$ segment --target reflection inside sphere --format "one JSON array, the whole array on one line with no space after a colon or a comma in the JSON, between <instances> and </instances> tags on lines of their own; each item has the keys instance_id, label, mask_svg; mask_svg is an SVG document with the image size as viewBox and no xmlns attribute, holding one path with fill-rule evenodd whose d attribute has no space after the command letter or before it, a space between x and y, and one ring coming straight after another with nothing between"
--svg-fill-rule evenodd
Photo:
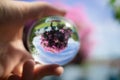
<instances>
[{"instance_id":1,"label":"reflection inside sphere","mask_svg":"<svg viewBox=\"0 0 120 80\"><path fill-rule=\"evenodd\" d=\"M67 63L73 59L77 53L80 47L80 41L74 24L73 24L69 21L66 19L62 17L54 16L50 16L52 17L49 17L41 19L31 27L31 30L29 31L28 38L28 46L29 50L36 61L37 61L44 64L58 64L63 65Z\"/></svg>"},{"instance_id":2,"label":"reflection inside sphere","mask_svg":"<svg viewBox=\"0 0 120 80\"><path fill-rule=\"evenodd\" d=\"M41 42L40 43L43 48L47 51L53 52L54 53L58 53L64 49L65 49L66 46L67 48L68 40L71 36L72 32L73 31L69 28L66 28L65 25L61 24L58 23L57 26L53 26L53 22L51 22L50 25L50 27L46 27L42 30L44 30L42 34L41 32L41 35L38 36L41 37Z\"/></svg>"}]
</instances>

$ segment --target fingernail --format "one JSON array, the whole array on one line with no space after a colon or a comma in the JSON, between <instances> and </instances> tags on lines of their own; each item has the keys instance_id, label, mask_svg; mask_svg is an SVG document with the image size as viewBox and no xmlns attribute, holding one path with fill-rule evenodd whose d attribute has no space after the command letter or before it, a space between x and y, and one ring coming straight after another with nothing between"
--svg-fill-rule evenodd
<instances>
[{"instance_id":1,"label":"fingernail","mask_svg":"<svg viewBox=\"0 0 120 80\"><path fill-rule=\"evenodd\" d=\"M57 67L55 71L57 72L56 75L59 76L64 72L64 68L60 66L61 67Z\"/></svg>"}]
</instances>

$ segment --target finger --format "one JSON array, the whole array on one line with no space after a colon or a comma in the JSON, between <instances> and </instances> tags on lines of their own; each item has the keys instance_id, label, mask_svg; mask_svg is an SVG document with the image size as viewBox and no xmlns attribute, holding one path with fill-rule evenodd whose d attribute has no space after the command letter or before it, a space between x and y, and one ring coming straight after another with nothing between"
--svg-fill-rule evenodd
<instances>
[{"instance_id":1,"label":"finger","mask_svg":"<svg viewBox=\"0 0 120 80\"><path fill-rule=\"evenodd\" d=\"M34 66L34 61L32 60L30 60L26 62L25 63L23 67L22 80L33 80L33 76L34 76L33 72Z\"/></svg>"},{"instance_id":2,"label":"finger","mask_svg":"<svg viewBox=\"0 0 120 80\"><path fill-rule=\"evenodd\" d=\"M20 77L16 75L13 75L9 77L8 80L20 80Z\"/></svg>"},{"instance_id":3,"label":"finger","mask_svg":"<svg viewBox=\"0 0 120 80\"><path fill-rule=\"evenodd\" d=\"M54 15L60 16L64 16L65 14L65 10L62 9L57 7L58 8L51 6L53 5L46 2L33 2L31 3L25 3L24 6L20 7L22 8L23 17L28 20L28 19L32 19L36 18L40 17L38 18L49 16L56 16Z\"/></svg>"},{"instance_id":4,"label":"finger","mask_svg":"<svg viewBox=\"0 0 120 80\"><path fill-rule=\"evenodd\" d=\"M58 76L62 74L63 72L63 68L58 65L55 64L51 65L39 65L37 64L34 71L35 76L33 77L37 79L42 78L45 76L50 75L57 75Z\"/></svg>"},{"instance_id":5,"label":"finger","mask_svg":"<svg viewBox=\"0 0 120 80\"><path fill-rule=\"evenodd\" d=\"M18 64L19 65L16 65L12 73L17 75L22 76L23 72L23 66L24 66L26 61L31 60L33 60L32 56L30 55L31 54L25 51L22 51L18 53L18 51L15 53L19 54L23 55L22 56ZM19 56L18 55L18 57L19 57Z\"/></svg>"}]
</instances>

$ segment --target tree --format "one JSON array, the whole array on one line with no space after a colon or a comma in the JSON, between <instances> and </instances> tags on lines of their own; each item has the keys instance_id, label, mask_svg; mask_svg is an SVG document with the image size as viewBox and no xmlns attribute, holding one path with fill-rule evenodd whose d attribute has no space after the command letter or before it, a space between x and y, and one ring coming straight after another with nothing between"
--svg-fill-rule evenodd
<instances>
[{"instance_id":1,"label":"tree","mask_svg":"<svg viewBox=\"0 0 120 80\"><path fill-rule=\"evenodd\" d=\"M120 0L110 0L110 4L112 7L114 12L115 20L116 18L119 22L120 20Z\"/></svg>"}]
</instances>

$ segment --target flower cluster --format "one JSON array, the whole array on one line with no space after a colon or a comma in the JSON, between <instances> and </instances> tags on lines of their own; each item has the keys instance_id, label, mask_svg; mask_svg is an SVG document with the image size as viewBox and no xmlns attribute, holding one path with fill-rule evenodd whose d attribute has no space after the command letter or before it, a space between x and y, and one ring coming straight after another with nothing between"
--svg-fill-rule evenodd
<instances>
[{"instance_id":1,"label":"flower cluster","mask_svg":"<svg viewBox=\"0 0 120 80\"><path fill-rule=\"evenodd\" d=\"M71 37L72 31L70 28L66 28L57 26L58 29L56 29L56 26L51 26L50 25L51 29L50 31L46 31L42 34L41 39L41 43L40 43L44 48L45 50L50 51L56 53L57 53L63 50L64 48L65 50L65 46L66 47L68 43L68 39Z\"/></svg>"}]
</instances>

